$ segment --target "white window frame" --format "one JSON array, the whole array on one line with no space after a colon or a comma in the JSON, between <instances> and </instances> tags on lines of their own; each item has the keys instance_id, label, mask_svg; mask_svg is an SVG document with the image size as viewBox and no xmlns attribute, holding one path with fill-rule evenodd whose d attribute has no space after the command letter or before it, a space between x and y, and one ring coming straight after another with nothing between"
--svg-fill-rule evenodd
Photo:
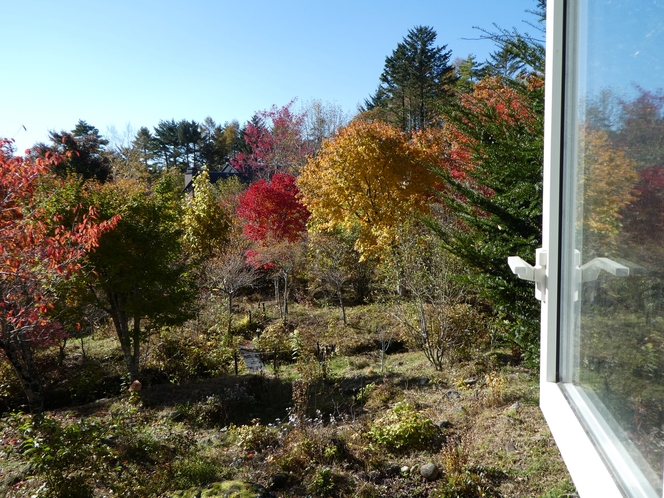
<instances>
[{"instance_id":1,"label":"white window frame","mask_svg":"<svg viewBox=\"0 0 664 498\"><path fill-rule=\"evenodd\" d=\"M558 382L559 331L559 280L561 199L561 167L563 156L564 116L566 4L573 4L579 0L547 0L546 48L545 129L543 183L543 228L542 243L547 255L546 274L546 299L542 302L541 321L540 407L570 473L579 494L582 498L593 497L609 498L618 497L657 497L633 461L627 457L613 433L590 403L586 403L583 393L569 385L565 386ZM607 465L606 460L610 460L612 468Z\"/></svg>"}]
</instances>

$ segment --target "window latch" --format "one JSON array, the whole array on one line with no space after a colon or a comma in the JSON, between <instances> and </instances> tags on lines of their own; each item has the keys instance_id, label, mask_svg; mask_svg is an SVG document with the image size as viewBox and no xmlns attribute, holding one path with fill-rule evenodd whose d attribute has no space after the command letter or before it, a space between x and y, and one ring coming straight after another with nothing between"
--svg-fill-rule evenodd
<instances>
[{"instance_id":1,"label":"window latch","mask_svg":"<svg viewBox=\"0 0 664 498\"><path fill-rule=\"evenodd\" d=\"M631 270L627 266L605 257L597 257L579 267L578 267L581 273L581 282L596 281L601 270L603 270L617 277L624 277L629 276Z\"/></svg>"},{"instance_id":2,"label":"window latch","mask_svg":"<svg viewBox=\"0 0 664 498\"><path fill-rule=\"evenodd\" d=\"M535 282L535 297L542 302L546 302L546 276L547 254L545 249L541 248L536 249L536 263L534 267L518 256L512 256L508 257L508 264L513 273L522 279Z\"/></svg>"}]
</instances>

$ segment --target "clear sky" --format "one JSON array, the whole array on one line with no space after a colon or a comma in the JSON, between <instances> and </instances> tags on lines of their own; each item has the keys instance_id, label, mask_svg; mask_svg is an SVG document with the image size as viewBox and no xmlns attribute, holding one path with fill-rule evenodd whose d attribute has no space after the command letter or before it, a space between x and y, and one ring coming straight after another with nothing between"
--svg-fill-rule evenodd
<instances>
[{"instance_id":1,"label":"clear sky","mask_svg":"<svg viewBox=\"0 0 664 498\"><path fill-rule=\"evenodd\" d=\"M452 50L452 59L473 54L482 62L494 48L490 41L476 39L482 35L474 26L493 30L492 24L536 34L536 30L524 23L536 19L525 11L536 8L536 0L374 0L299 1L153 0L5 0L0 7L0 42L3 63L0 104L0 137L14 138L20 152L39 141L46 141L48 130L71 130L80 118L107 134L109 125L122 131L129 125L135 130L144 125L152 129L161 120L202 120L209 115L218 123L232 120L247 121L257 111L287 104L294 97L301 103L314 99L337 104L350 114L376 89L385 59L413 26L432 26L438 34L437 44Z\"/></svg>"}]
</instances>

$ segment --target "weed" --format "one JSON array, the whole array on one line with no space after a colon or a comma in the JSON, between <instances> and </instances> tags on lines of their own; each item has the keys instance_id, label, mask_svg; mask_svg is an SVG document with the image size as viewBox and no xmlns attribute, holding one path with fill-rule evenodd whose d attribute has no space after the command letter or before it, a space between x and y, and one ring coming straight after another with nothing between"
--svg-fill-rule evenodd
<instances>
[{"instance_id":1,"label":"weed","mask_svg":"<svg viewBox=\"0 0 664 498\"><path fill-rule=\"evenodd\" d=\"M498 406L503 402L505 391L506 382L504 377L498 373L493 372L485 374L485 378L487 390L485 402L487 406Z\"/></svg>"},{"instance_id":2,"label":"weed","mask_svg":"<svg viewBox=\"0 0 664 498\"><path fill-rule=\"evenodd\" d=\"M335 495L336 488L335 481L335 475L329 467L324 467L316 470L309 486L309 491L315 495L326 497Z\"/></svg>"},{"instance_id":3,"label":"weed","mask_svg":"<svg viewBox=\"0 0 664 498\"><path fill-rule=\"evenodd\" d=\"M499 497L500 493L496 490L490 478L481 471L476 472L467 469L459 473L450 474L446 475L442 482L430 493L430 498L490 498Z\"/></svg>"},{"instance_id":4,"label":"weed","mask_svg":"<svg viewBox=\"0 0 664 498\"><path fill-rule=\"evenodd\" d=\"M93 476L105 467L109 466L111 454L104 441L107 431L102 424L81 420L70 425L64 425L52 417L33 417L16 414L10 418L10 422L21 431L23 455L29 459L36 471L44 476L46 483L44 490L44 496L80 498L79 497L92 497L92 486Z\"/></svg>"},{"instance_id":5,"label":"weed","mask_svg":"<svg viewBox=\"0 0 664 498\"><path fill-rule=\"evenodd\" d=\"M187 489L193 487L206 485L216 481L223 477L230 477L228 476L223 476L219 464L211 458L203 456L198 455L194 456L178 458L172 463L170 471L171 472L170 485L176 489Z\"/></svg>"},{"instance_id":6,"label":"weed","mask_svg":"<svg viewBox=\"0 0 664 498\"><path fill-rule=\"evenodd\" d=\"M378 387L375 383L371 383L361 388L360 388L357 394L357 398L358 402L362 403L366 403L369 399L370 395L378 389Z\"/></svg>"}]
</instances>

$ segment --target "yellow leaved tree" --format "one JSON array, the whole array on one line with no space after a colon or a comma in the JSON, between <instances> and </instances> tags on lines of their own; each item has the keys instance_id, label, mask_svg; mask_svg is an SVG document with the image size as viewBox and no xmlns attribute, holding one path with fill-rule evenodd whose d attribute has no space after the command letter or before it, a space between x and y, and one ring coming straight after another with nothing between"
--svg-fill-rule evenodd
<instances>
[{"instance_id":1,"label":"yellow leaved tree","mask_svg":"<svg viewBox=\"0 0 664 498\"><path fill-rule=\"evenodd\" d=\"M357 120L346 126L334 137L325 141L319 153L308 161L298 181L302 201L311 213L309 228L314 231L326 231L341 227L348 230L356 229L359 234L355 247L363 258L373 255L379 255L392 245L398 234L397 227L401 222L428 211L430 190L437 182L436 177L425 166L430 160L429 154L418 141L410 140L408 135L386 123Z\"/></svg>"},{"instance_id":2,"label":"yellow leaved tree","mask_svg":"<svg viewBox=\"0 0 664 498\"><path fill-rule=\"evenodd\" d=\"M584 251L588 256L596 254L602 256L610 254L617 242L617 238L622 227L622 217L619 212L635 199L634 187L638 179L636 164L627 157L624 150L613 146L606 132L584 128L581 133L580 148L582 155L583 173L577 193L577 208L581 210L577 219L583 220L584 242Z\"/></svg>"}]
</instances>

